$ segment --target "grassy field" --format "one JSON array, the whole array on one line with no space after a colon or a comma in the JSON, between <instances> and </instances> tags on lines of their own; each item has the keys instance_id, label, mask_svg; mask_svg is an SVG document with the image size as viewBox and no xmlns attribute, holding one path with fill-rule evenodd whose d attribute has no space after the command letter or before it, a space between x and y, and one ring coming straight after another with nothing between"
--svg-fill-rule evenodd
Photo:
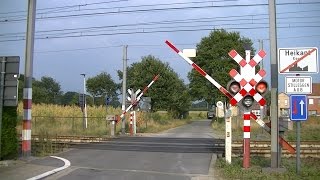
<instances>
[{"instance_id":1,"label":"grassy field","mask_svg":"<svg viewBox=\"0 0 320 180\"><path fill-rule=\"evenodd\" d=\"M70 135L103 136L109 135L109 122L105 120L107 115L120 115L122 112L120 108L115 109L111 107L106 108L102 106L96 107L87 107L88 116L87 121L88 125L88 129L83 129L83 118L81 109L77 106L42 105L37 104L33 104L32 109L32 134L43 134L56 136L57 135ZM173 119L167 116L166 112L147 113L141 112L137 112L137 131L143 133L153 133L158 132L175 127L188 123L189 123L189 119ZM22 103L20 103L18 109L19 119L17 127L18 133L21 133L22 118L23 110ZM116 130L119 132L121 128L121 123L118 123ZM129 120L129 115L127 114L125 119ZM128 133L128 124L126 127Z\"/></svg>"}]
</instances>

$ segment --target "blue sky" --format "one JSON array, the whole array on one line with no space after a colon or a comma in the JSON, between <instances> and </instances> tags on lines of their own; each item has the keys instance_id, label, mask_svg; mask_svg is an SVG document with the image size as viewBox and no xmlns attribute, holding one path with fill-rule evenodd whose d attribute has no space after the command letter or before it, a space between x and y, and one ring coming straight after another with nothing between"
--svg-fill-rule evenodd
<instances>
[{"instance_id":1,"label":"blue sky","mask_svg":"<svg viewBox=\"0 0 320 180\"><path fill-rule=\"evenodd\" d=\"M92 77L104 71L110 74L116 82L119 82L116 71L122 69L123 45L128 45L128 65L134 62L139 62L141 57L151 54L166 62L187 82L187 74L192 68L174 52L165 45L165 40L169 40L175 44L181 49L188 48L195 48L196 44L200 42L201 38L209 34L209 29L218 28L224 28L230 31L239 31L242 36L252 39L255 49L259 49L258 40L263 40L263 45L267 55L263 62L267 73L266 81L270 81L270 64L268 11L267 0L249 1L250 0L228 1L214 0L210 1L188 0L173 1L165 0L157 1L133 0L110 0L106 1L100 0L37 0L37 6L38 18L36 22L37 39L35 41L34 68L33 75L37 80L44 76L50 76L59 82L64 92L69 91L81 92L83 84L81 73L86 73L88 77ZM277 2L278 48L307 47L315 47L320 48L320 4L318 0L279 0ZM26 29L26 19L27 1L15 0L2 0L0 8L0 45L0 56L21 56L20 72L24 74L24 65L25 43L24 38ZM279 92L284 91L284 75L279 75ZM320 82L319 74L313 74L313 82ZM82 15L96 13L90 16ZM80 28L87 28L91 26L90 30ZM76 36L62 38L64 36ZM11 34L22 32L22 34ZM285 4L290 2L295 4ZM175 23L171 21L180 21Z\"/></svg>"}]
</instances>

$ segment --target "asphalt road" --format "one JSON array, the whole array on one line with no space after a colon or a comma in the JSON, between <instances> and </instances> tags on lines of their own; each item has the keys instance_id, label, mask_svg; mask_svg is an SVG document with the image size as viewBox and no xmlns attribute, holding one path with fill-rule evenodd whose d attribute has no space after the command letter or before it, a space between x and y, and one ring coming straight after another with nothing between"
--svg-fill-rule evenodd
<instances>
[{"instance_id":1,"label":"asphalt road","mask_svg":"<svg viewBox=\"0 0 320 180\"><path fill-rule=\"evenodd\" d=\"M211 167L215 159L215 153L221 153L225 147L218 147L216 143L223 140L215 139L210 125L210 121L196 121L190 124L169 130L165 132L147 137L124 137L116 138L109 142L92 144L85 144L76 146L71 150L58 155L59 156L68 159L71 163L71 167L65 170L45 179L74 180L132 180L186 180L190 179L195 180L213 179L215 175ZM39 161L39 163L46 165L46 161Z\"/></svg>"}]
</instances>

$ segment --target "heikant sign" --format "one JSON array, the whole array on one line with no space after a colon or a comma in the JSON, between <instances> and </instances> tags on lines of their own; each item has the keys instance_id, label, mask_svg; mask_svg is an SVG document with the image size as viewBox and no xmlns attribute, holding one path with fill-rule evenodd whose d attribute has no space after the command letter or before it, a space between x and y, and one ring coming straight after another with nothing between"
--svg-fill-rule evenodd
<instances>
[{"instance_id":1,"label":"heikant sign","mask_svg":"<svg viewBox=\"0 0 320 180\"><path fill-rule=\"evenodd\" d=\"M296 74L317 73L319 72L318 59L318 48L316 47L306 47L302 48L279 48L278 51L278 55L279 73L282 74Z\"/></svg>"},{"instance_id":2,"label":"heikant sign","mask_svg":"<svg viewBox=\"0 0 320 180\"><path fill-rule=\"evenodd\" d=\"M310 76L289 76L285 77L285 85L286 83L285 90L286 94L311 94L312 92L312 77Z\"/></svg>"}]
</instances>

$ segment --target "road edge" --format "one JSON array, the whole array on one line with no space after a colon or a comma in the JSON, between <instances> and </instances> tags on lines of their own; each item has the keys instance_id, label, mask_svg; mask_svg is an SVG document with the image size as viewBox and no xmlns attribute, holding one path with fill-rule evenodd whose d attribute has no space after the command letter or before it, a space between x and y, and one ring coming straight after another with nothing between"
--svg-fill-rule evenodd
<instances>
[{"instance_id":1,"label":"road edge","mask_svg":"<svg viewBox=\"0 0 320 180\"><path fill-rule=\"evenodd\" d=\"M48 176L63 170L69 167L71 164L69 160L56 156L50 156L50 157L58 159L64 162L64 166L57 168L47 172L41 174L30 178L26 180L37 180Z\"/></svg>"}]
</instances>

